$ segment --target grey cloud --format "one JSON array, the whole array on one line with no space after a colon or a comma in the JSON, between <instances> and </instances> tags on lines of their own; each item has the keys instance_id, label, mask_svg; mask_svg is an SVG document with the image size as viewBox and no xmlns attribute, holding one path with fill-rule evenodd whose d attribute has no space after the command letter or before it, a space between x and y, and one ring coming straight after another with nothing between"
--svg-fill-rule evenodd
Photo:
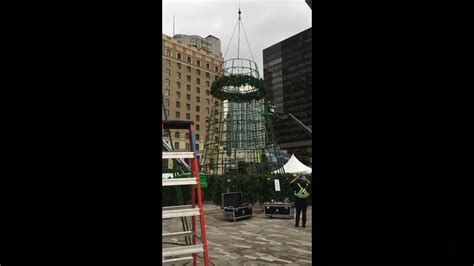
<instances>
[{"instance_id":1,"label":"grey cloud","mask_svg":"<svg viewBox=\"0 0 474 266\"><path fill-rule=\"evenodd\" d=\"M255 60L259 66L260 74L263 75L263 49L272 45L311 27L311 10L303 0L272 1L264 0L246 1L242 0L240 4L242 11L242 20L252 51ZM221 0L217 1L198 1L194 0L180 1L174 1L168 0L163 3L163 33L172 36L173 13L176 18L176 34L196 34L204 37L211 34L217 37L221 40L222 53L224 54L229 42L238 17L237 11L239 5L238 1ZM240 53L241 57L252 58L242 30L241 31ZM237 32L236 32L228 51L225 59L229 59L237 56Z\"/></svg>"}]
</instances>

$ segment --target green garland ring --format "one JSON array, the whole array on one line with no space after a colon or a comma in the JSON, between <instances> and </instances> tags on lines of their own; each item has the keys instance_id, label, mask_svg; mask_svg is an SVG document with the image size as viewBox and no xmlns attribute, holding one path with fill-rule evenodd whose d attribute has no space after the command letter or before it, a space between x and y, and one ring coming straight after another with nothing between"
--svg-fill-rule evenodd
<instances>
[{"instance_id":1,"label":"green garland ring","mask_svg":"<svg viewBox=\"0 0 474 266\"><path fill-rule=\"evenodd\" d=\"M211 94L216 98L223 100L228 100L232 102L248 102L254 100L259 100L265 97L265 83L263 79L258 78L248 75L236 74L238 75L221 76L216 80L213 83L211 87ZM223 90L224 87L229 86L239 87L247 84L251 86L257 90L250 92L243 93L237 92L227 92Z\"/></svg>"}]
</instances>

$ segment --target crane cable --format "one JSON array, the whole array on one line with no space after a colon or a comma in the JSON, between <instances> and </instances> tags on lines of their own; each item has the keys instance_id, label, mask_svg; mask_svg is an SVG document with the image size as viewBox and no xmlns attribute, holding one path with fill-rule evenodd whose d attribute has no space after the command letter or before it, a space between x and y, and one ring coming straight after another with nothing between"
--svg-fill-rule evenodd
<instances>
[{"instance_id":1,"label":"crane cable","mask_svg":"<svg viewBox=\"0 0 474 266\"><path fill-rule=\"evenodd\" d=\"M238 42L237 59L241 58L240 57L240 26L242 23L242 28L244 35L247 44L253 61L255 61L251 47L249 43L248 37L247 37L245 29L243 23L241 19L241 12L242 14L240 7L240 0L239 1L238 18L237 22L234 27L233 34L232 32L231 38L224 54L224 59L227 54L228 50L229 49L232 42L235 31L238 25L239 30L238 31Z\"/></svg>"}]
</instances>

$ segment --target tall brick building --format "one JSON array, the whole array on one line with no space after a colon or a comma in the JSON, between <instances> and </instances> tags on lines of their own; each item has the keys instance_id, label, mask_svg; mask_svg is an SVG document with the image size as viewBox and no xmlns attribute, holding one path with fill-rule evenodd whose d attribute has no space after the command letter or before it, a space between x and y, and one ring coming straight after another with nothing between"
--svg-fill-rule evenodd
<instances>
[{"instance_id":1,"label":"tall brick building","mask_svg":"<svg viewBox=\"0 0 474 266\"><path fill-rule=\"evenodd\" d=\"M220 50L220 40L213 36L207 39L212 39L212 49L206 49L206 47L200 47L186 38L173 38L163 34L162 37L162 93L167 114L162 113L163 119L165 116L170 120L190 120L194 121L196 128L196 141L198 146L199 154L202 154L206 133L207 120L209 119L212 106L222 104L211 97L210 88L213 81L217 79L223 60ZM172 144L175 150L189 150L189 136L182 130L174 130L171 132L173 142ZM214 48L218 43L218 49Z\"/></svg>"}]
</instances>

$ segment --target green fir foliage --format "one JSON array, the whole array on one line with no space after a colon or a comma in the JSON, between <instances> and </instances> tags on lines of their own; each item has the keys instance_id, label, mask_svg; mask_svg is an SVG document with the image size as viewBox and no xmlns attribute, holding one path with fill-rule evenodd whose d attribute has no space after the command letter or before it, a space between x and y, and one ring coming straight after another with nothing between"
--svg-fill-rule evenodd
<instances>
[{"instance_id":1,"label":"green fir foliage","mask_svg":"<svg viewBox=\"0 0 474 266\"><path fill-rule=\"evenodd\" d=\"M251 203L251 204L268 202L273 199L276 201L282 201L287 198L294 202L294 192L288 183L294 178L292 174L242 174L244 175L222 176L207 176L209 186L206 192L208 201L212 201L217 205L221 205L222 197L222 193L233 192L242 192L242 198L243 202ZM281 192L276 192L275 190L274 179L279 179ZM311 181L311 177L310 175L306 177ZM311 201L311 195L309 199Z\"/></svg>"},{"instance_id":2,"label":"green fir foliage","mask_svg":"<svg viewBox=\"0 0 474 266\"><path fill-rule=\"evenodd\" d=\"M203 201L211 201L217 205L221 205L222 197L222 193L233 192L242 192L242 201L252 204L268 202L273 199L276 201L282 201L286 198L295 201L294 192L289 185L289 182L295 177L291 174L239 174L227 176L217 176L215 175L207 176L208 188L202 188ZM180 193L176 187L162 187L162 206L168 206L181 205L178 201L177 194L181 194L183 199L186 204L190 204L190 190L187 186L181 188ZM274 179L279 179L281 192L276 192L275 190ZM311 175L307 175L308 180L312 181ZM312 195L308 199L311 203Z\"/></svg>"},{"instance_id":3,"label":"green fir foliage","mask_svg":"<svg viewBox=\"0 0 474 266\"><path fill-rule=\"evenodd\" d=\"M245 75L237 74L238 75L221 76L215 81L213 83L211 87L211 94L215 97L222 100L228 100L232 102L248 102L254 100L259 100L265 97L265 83L263 79L257 78L249 75ZM239 87L245 85L249 85L255 88L255 91L242 93L238 92L229 92L223 91L223 87L230 86Z\"/></svg>"}]
</instances>

